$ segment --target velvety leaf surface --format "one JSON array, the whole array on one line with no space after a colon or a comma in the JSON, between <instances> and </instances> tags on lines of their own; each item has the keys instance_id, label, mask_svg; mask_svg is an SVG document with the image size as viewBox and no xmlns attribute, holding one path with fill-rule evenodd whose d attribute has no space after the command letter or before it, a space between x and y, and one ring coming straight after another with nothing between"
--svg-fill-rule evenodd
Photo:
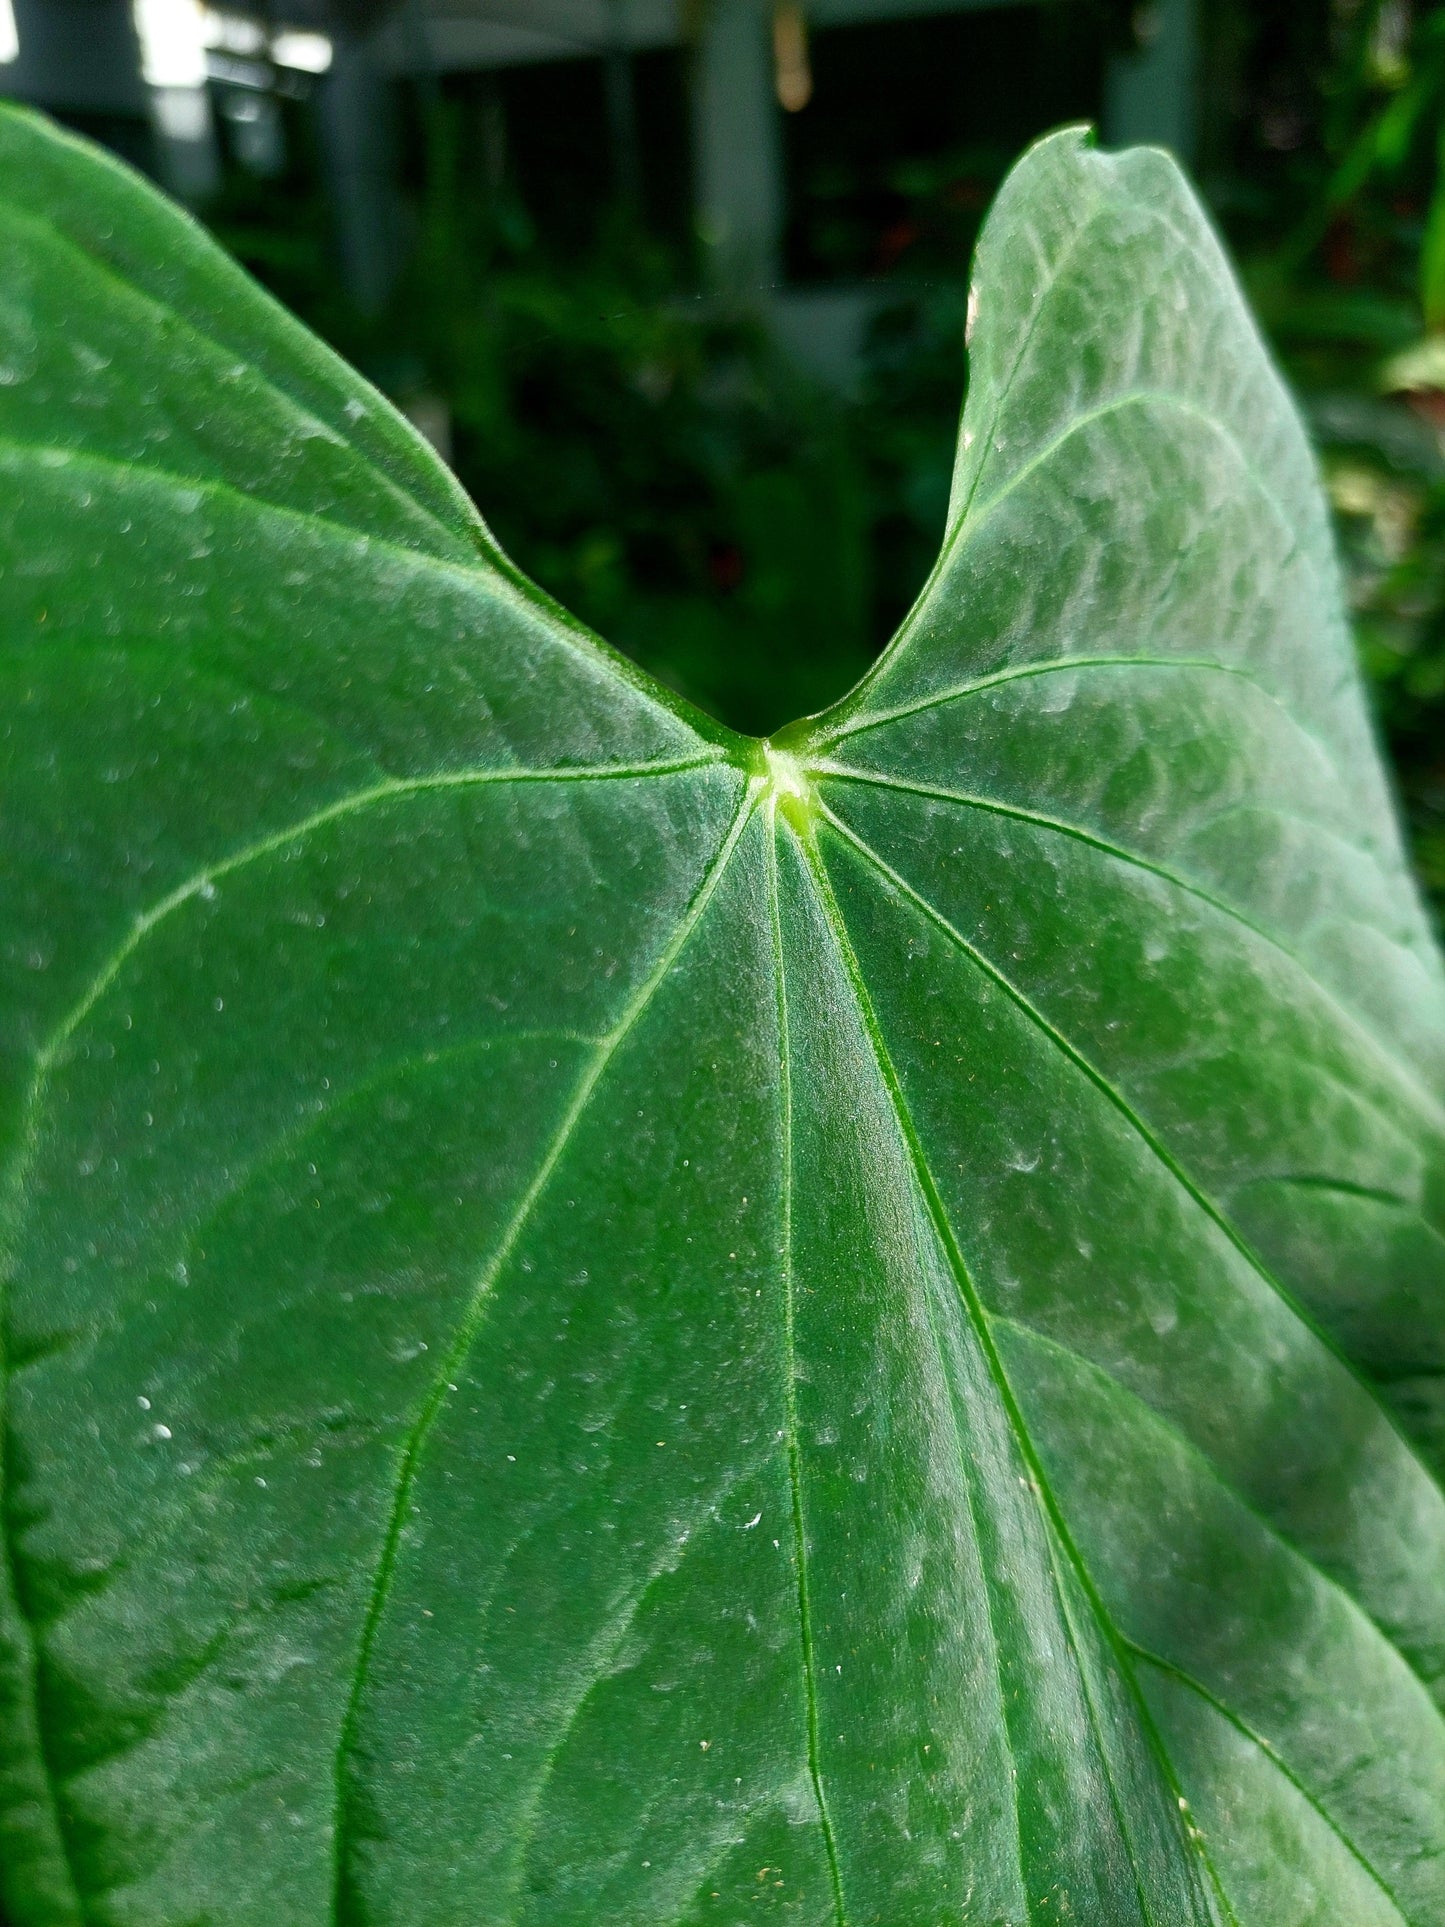
<instances>
[{"instance_id":1,"label":"velvety leaf surface","mask_svg":"<svg viewBox=\"0 0 1445 1927\"><path fill-rule=\"evenodd\" d=\"M768 1918L816 1927L1440 1927L1445 1921L1445 1502L1436 1476L1445 1345L1445 982L1403 856L1352 663L1325 514L1304 438L1203 218L1169 160L1055 135L1010 177L980 245L958 478L943 556L892 649L836 709L758 745L707 722L614 657L516 576L449 479L400 420L140 183L33 118L0 116L0 1072L5 1271L0 1640L0 1901L12 1927L731 1927Z\"/></svg>"}]
</instances>

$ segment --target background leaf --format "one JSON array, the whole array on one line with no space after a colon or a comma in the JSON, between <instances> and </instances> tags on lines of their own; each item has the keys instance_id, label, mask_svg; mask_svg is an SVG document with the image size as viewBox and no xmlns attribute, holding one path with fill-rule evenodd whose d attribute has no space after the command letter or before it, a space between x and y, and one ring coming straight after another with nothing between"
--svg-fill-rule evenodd
<instances>
[{"instance_id":1,"label":"background leaf","mask_svg":"<svg viewBox=\"0 0 1445 1927\"><path fill-rule=\"evenodd\" d=\"M1441 1352L1442 984L1369 737L1310 454L1202 216L1162 155L1101 156L1070 131L1032 150L1005 187L978 254L969 399L944 555L892 649L834 711L758 745L687 712L531 591L406 427L131 177L25 116L0 119L0 595L5 635L5 1561L0 1597L0 1889L15 1924L203 1922L822 1923L1434 1923L1445 1917L1445 1500L1432 1474Z\"/></svg>"}]
</instances>

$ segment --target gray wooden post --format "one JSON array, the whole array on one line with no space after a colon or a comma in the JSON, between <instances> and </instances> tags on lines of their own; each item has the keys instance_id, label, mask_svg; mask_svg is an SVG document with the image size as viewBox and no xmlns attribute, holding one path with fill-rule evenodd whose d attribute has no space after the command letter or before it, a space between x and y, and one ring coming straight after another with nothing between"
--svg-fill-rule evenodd
<instances>
[{"instance_id":1,"label":"gray wooden post","mask_svg":"<svg viewBox=\"0 0 1445 1927\"><path fill-rule=\"evenodd\" d=\"M630 42L627 0L609 0L609 38L603 57L606 114L614 190L620 202L635 214L641 210L641 177L632 50Z\"/></svg>"},{"instance_id":2,"label":"gray wooden post","mask_svg":"<svg viewBox=\"0 0 1445 1927\"><path fill-rule=\"evenodd\" d=\"M780 278L780 254L784 209L781 131L774 87L770 16L761 0L708 0L697 48L694 99L694 137L698 228L706 250L710 275L715 283L737 294L772 288Z\"/></svg>"},{"instance_id":3,"label":"gray wooden post","mask_svg":"<svg viewBox=\"0 0 1445 1927\"><path fill-rule=\"evenodd\" d=\"M343 279L350 297L364 314L374 315L384 307L394 288L402 260L402 220L395 175L395 134L390 86L365 35L339 32L334 39L332 64L316 95L320 147Z\"/></svg>"},{"instance_id":4,"label":"gray wooden post","mask_svg":"<svg viewBox=\"0 0 1445 1927\"><path fill-rule=\"evenodd\" d=\"M1140 44L1137 52L1111 58L1106 75L1103 121L1103 135L1109 146L1123 146L1140 142L1167 146L1186 164L1194 158L1197 126L1196 90L1198 58L1196 0L1154 0L1137 14Z\"/></svg>"}]
</instances>

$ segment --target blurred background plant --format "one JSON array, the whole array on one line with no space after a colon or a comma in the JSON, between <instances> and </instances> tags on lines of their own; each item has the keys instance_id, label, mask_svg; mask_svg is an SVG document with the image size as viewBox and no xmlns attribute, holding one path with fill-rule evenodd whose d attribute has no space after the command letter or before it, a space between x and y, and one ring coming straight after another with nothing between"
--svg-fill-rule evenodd
<instances>
[{"instance_id":1,"label":"blurred background plant","mask_svg":"<svg viewBox=\"0 0 1445 1927\"><path fill-rule=\"evenodd\" d=\"M1445 9L1412 10L1404 0L1338 1L1330 10L1278 7L1275 19L1255 24L1257 93L1252 113L1220 120L1236 134L1234 152L1206 162L1205 181L1218 216L1243 260L1247 286L1313 426L1335 514L1359 646L1394 759L1422 873L1437 906L1445 903Z\"/></svg>"},{"instance_id":2,"label":"blurred background plant","mask_svg":"<svg viewBox=\"0 0 1445 1927\"><path fill-rule=\"evenodd\" d=\"M783 0L766 0L777 102L777 243L763 271L721 275L705 208L709 159L688 118L708 80L706 40L744 0L676 0L675 44L541 60L398 59L368 112L385 110L392 180L371 219L390 222L393 268L368 287L338 211L323 92L285 68L273 0L206 13L221 166L192 197L212 229L291 307L373 377L444 453L508 550L543 586L670 684L743 728L763 732L838 696L894 629L927 571L942 529L965 364L962 339L968 260L979 222L1006 168L1029 138L1062 120L1103 117L1106 139L1159 130L1188 156L1314 431L1336 517L1356 629L1427 885L1445 907L1445 7L1402 0L950 0ZM520 31L569 0L464 0L495 33ZM292 0L348 45L369 0ZM386 31L423 40L439 0L407 0ZM74 111L66 117L125 148L124 130ZM1162 126L1143 84L1173 90ZM247 58L268 65L266 89L242 73ZM129 0L132 7L196 7L199 0ZM723 166L752 165L735 138Z\"/></svg>"}]
</instances>

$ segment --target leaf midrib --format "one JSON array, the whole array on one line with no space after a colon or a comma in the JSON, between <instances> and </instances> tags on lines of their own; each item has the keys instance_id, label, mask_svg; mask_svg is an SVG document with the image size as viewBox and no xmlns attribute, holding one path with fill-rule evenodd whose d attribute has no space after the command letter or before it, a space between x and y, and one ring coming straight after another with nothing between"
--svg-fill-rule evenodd
<instances>
[{"instance_id":1,"label":"leaf midrib","mask_svg":"<svg viewBox=\"0 0 1445 1927\"><path fill-rule=\"evenodd\" d=\"M849 936L827 872L815 842L804 846L812 879L847 978L915 1178L1018 1449L1035 1482L1047 1524L1066 1555L1130 1690L1140 1727L1177 1802L1183 1798L1179 1783L1129 1666L1117 1632L1071 1534L1031 1436L988 1323L988 1317L955 1236L874 1009L867 982ZM1055 1591L1062 1624L1074 1655L1080 1690L1088 1710L1101 1767L1108 1785L1120 1836L1131 1865L1144 1921L1152 1927L1154 1920L1087 1678L1074 1638L1068 1604L1056 1580ZM1171 1817L1186 1851L1195 1853L1222 1905L1234 1920L1205 1847L1181 1823L1177 1806Z\"/></svg>"},{"instance_id":2,"label":"leaf midrib","mask_svg":"<svg viewBox=\"0 0 1445 1927\"><path fill-rule=\"evenodd\" d=\"M848 1927L835 1831L823 1784L819 1718L799 1438L795 1328L795 1280L793 1258L793 1204L794 1170L791 1039L779 887L777 838L782 833L775 798L768 811L767 836L769 899L776 974L777 1018L779 1030L779 1096L782 1173L781 1257L785 1340L784 1389L788 1466L807 1733L808 1768L828 1861L837 1927Z\"/></svg>"}]
</instances>

